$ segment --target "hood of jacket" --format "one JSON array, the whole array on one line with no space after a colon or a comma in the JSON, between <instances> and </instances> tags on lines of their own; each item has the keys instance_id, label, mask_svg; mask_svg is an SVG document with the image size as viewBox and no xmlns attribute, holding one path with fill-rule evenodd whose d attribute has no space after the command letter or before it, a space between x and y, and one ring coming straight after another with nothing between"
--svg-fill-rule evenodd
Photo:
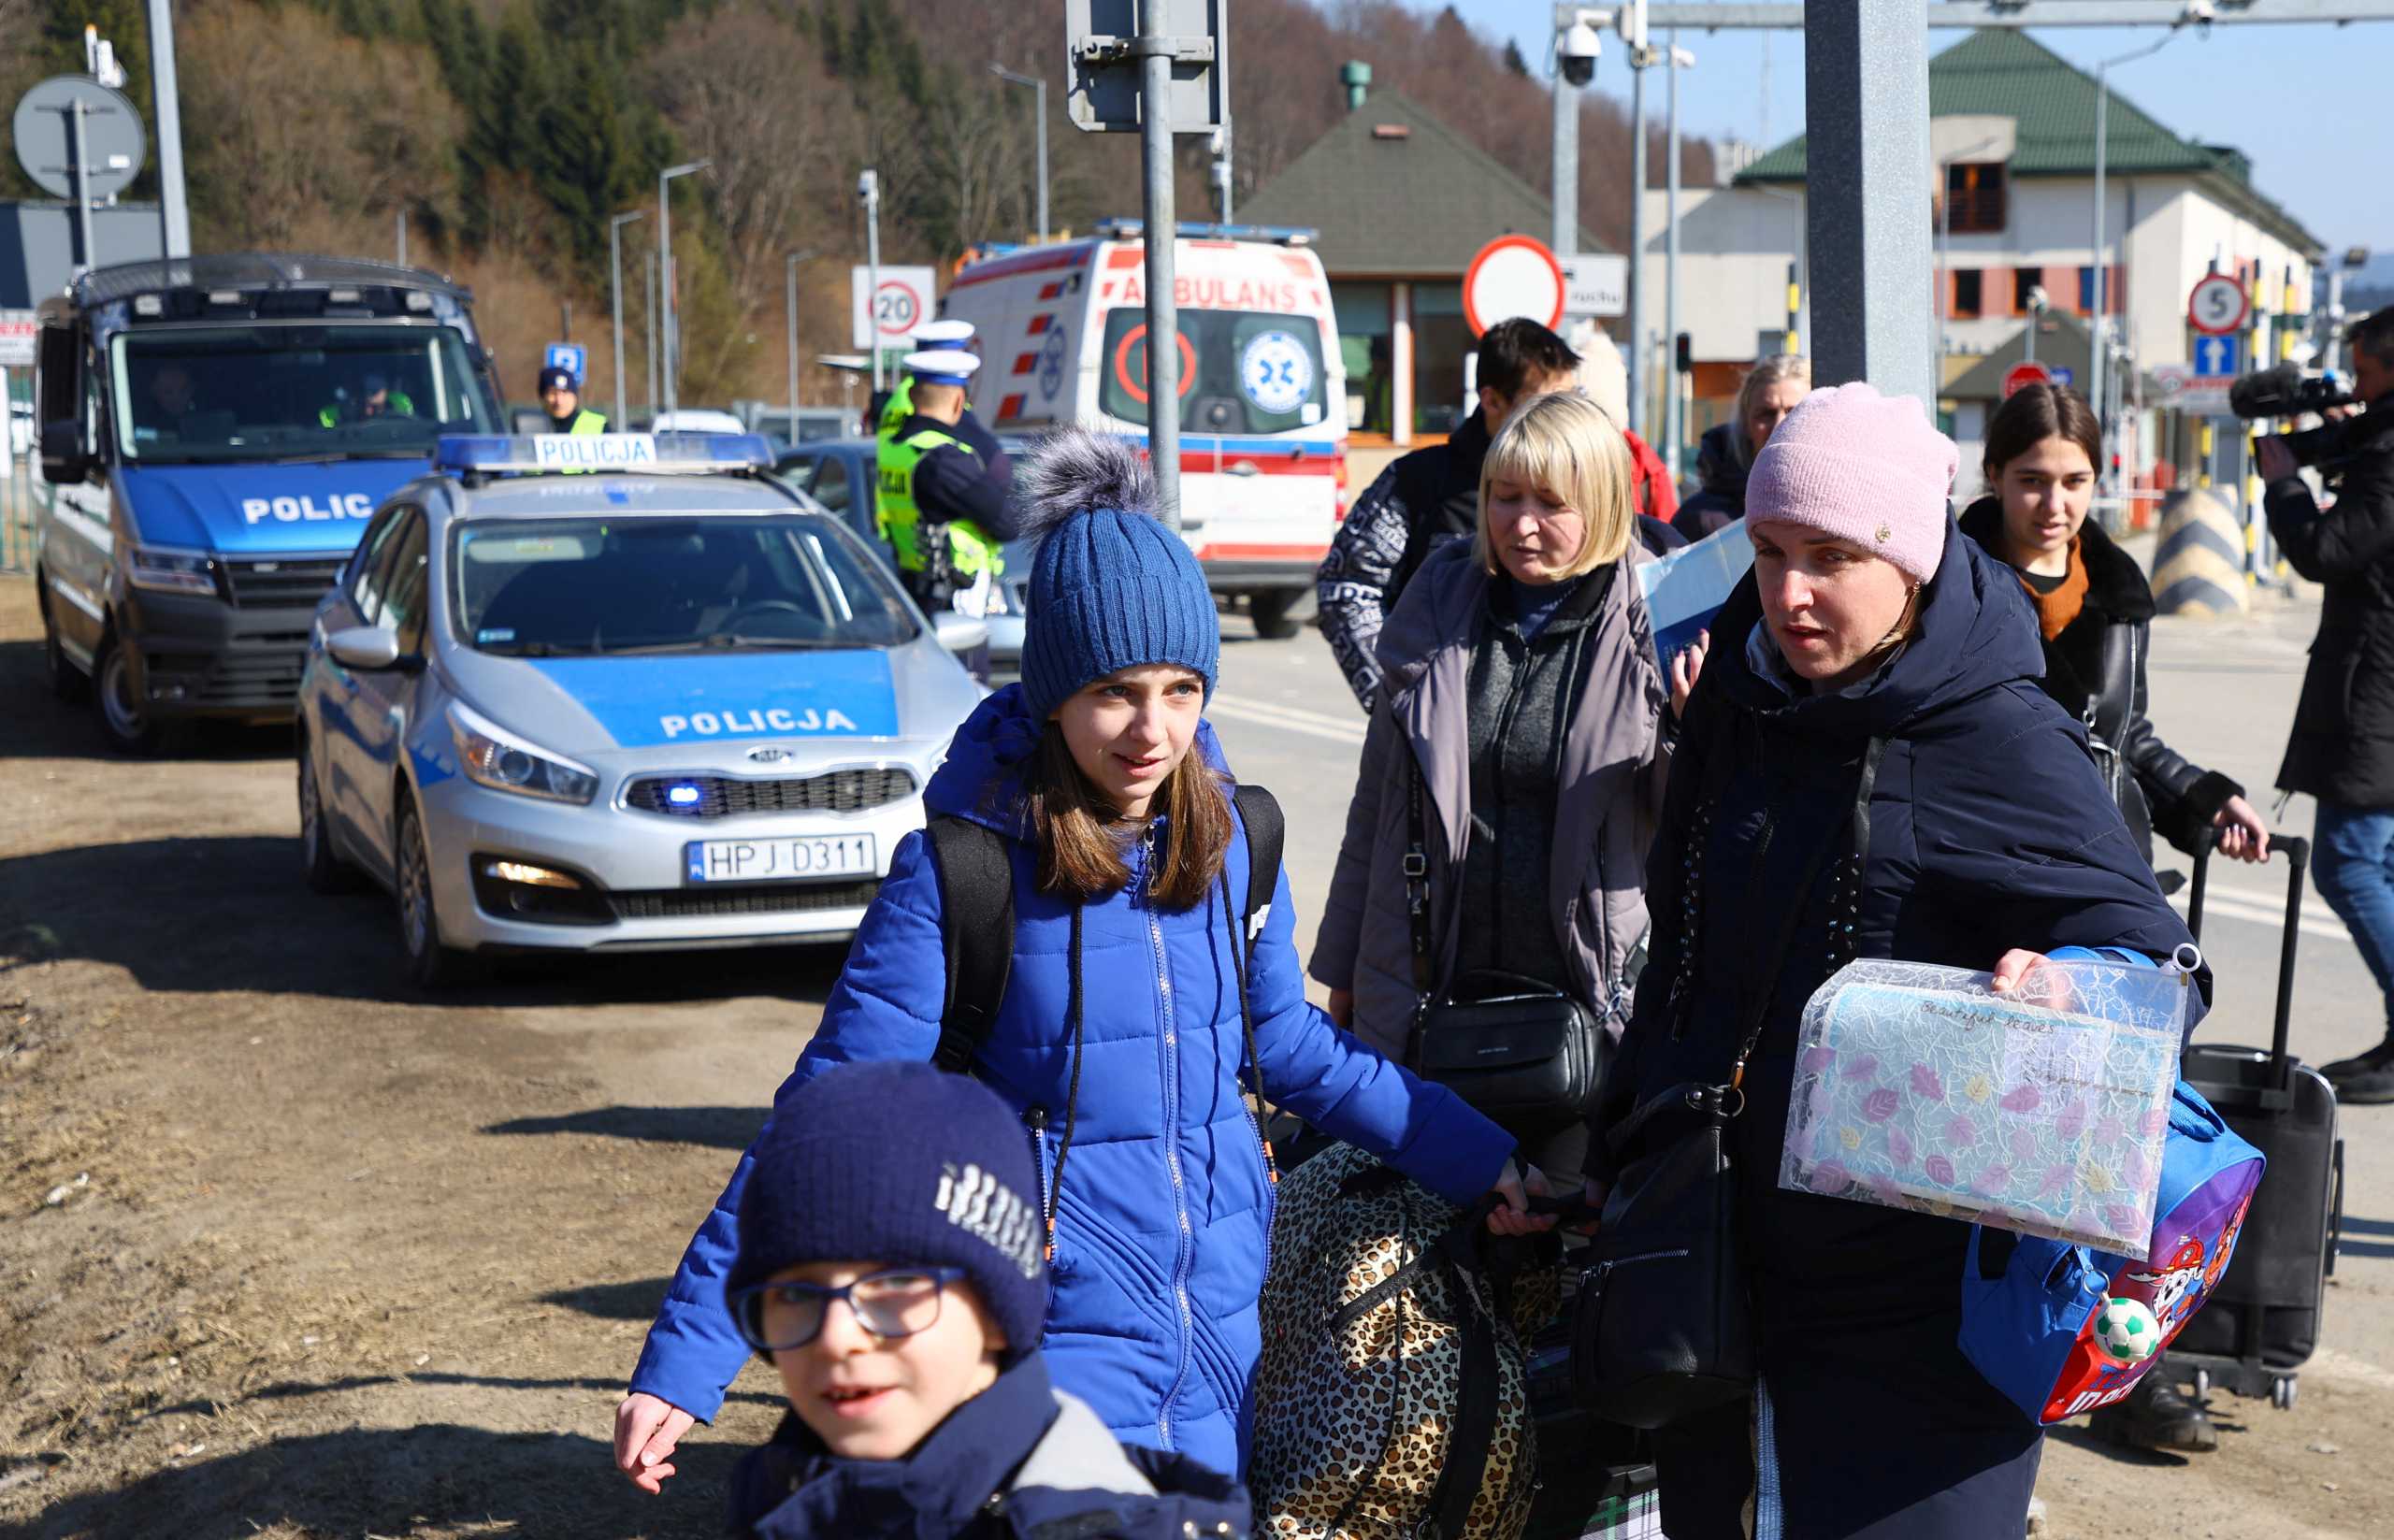
<instances>
[{"instance_id":1,"label":"hood of jacket","mask_svg":"<svg viewBox=\"0 0 2394 1540\"><path fill-rule=\"evenodd\" d=\"M1913 637L1868 678L1831 694L1802 693L1788 680L1766 639L1755 571L1743 576L1713 622L1714 643L1705 671L1731 699L1798 731L1827 736L1895 738L1939 712L2015 681L2041 679L2046 666L2032 607L2013 569L1971 540L1950 520L1937 577L1924 587L1920 623Z\"/></svg>"},{"instance_id":2,"label":"hood of jacket","mask_svg":"<svg viewBox=\"0 0 2394 1540\"><path fill-rule=\"evenodd\" d=\"M2082 526L2079 538L2080 554L2089 579L2086 603L2109 619L2127 623L2152 620L2157 610L2142 569L2090 517ZM1971 503L1958 520L1960 530L1998 561L2004 560L2001 504L1998 497L1987 495Z\"/></svg>"},{"instance_id":3,"label":"hood of jacket","mask_svg":"<svg viewBox=\"0 0 2394 1540\"><path fill-rule=\"evenodd\" d=\"M1750 468L1742 464L1737 452L1737 424L1725 421L1706 430L1700 439L1695 464L1704 492L1743 502Z\"/></svg>"},{"instance_id":4,"label":"hood of jacket","mask_svg":"<svg viewBox=\"0 0 2394 1540\"><path fill-rule=\"evenodd\" d=\"M945 756L925 791L925 805L932 815L960 815L1012 838L1028 839L1031 833L1022 809L1021 784L1023 767L1037 749L1045 724L1033 717L1024 704L1020 684L1011 684L984 698L956 731ZM1212 725L1201 720L1191 748L1218 773L1230 773Z\"/></svg>"}]
</instances>

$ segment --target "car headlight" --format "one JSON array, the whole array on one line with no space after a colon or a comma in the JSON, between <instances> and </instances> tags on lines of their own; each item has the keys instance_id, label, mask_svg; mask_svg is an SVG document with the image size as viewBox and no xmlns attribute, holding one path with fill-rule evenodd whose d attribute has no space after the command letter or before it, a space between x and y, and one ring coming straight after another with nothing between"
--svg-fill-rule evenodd
<instances>
[{"instance_id":1,"label":"car headlight","mask_svg":"<svg viewBox=\"0 0 2394 1540\"><path fill-rule=\"evenodd\" d=\"M192 594L213 597L219 594L214 558L203 553L160 548L134 548L125 568L126 580L135 586L159 591Z\"/></svg>"},{"instance_id":2,"label":"car headlight","mask_svg":"<svg viewBox=\"0 0 2394 1540\"><path fill-rule=\"evenodd\" d=\"M463 705L452 701L446 712L463 771L470 779L492 789L584 805L594 799L599 783L597 774L586 767L525 742Z\"/></svg>"}]
</instances>

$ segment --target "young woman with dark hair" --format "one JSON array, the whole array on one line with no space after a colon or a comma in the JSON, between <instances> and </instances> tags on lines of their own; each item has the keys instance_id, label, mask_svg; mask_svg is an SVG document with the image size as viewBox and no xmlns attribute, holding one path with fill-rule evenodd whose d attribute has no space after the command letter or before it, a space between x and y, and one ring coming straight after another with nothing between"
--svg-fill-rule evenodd
<instances>
[{"instance_id":1,"label":"young woman with dark hair","mask_svg":"<svg viewBox=\"0 0 2394 1540\"><path fill-rule=\"evenodd\" d=\"M924 797L930 815L963 818L997 835L1011 874L1015 918L1010 972L969 1068L1017 1113L1036 1159L1054 1279L1042 1347L1057 1386L1089 1403L1122 1442L1186 1454L1228 1474L1245 1464L1276 1175L1246 1094L1254 1090L1460 1204L1502 1194L1489 1229L1518 1236L1554 1223L1530 1216L1510 1136L1454 1097L1343 1034L1305 996L1286 872L1249 933L1241 924L1250 857L1222 754L1203 716L1219 673L1217 608L1189 545L1152 515L1153 482L1133 447L1072 431L1052 437L1018 467L1016 485L1039 536L1020 681L986 699L960 728ZM941 1041L952 926L976 918L945 914L935 846L913 834L900 843L809 1044L776 1100L845 1061L932 1058ZM616 1418L615 1460L627 1476L653 1492L694 1418L712 1418L748 1351L726 1309L720 1281L738 1243L737 1215L751 1159L744 1155L674 1276Z\"/></svg>"}]
</instances>

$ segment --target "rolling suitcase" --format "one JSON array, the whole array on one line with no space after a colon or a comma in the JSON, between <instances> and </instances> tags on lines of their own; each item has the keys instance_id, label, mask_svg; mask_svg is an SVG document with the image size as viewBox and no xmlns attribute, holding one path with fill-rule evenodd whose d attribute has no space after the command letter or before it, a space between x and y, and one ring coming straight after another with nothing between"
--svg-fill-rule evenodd
<instances>
[{"instance_id":1,"label":"rolling suitcase","mask_svg":"<svg viewBox=\"0 0 2394 1540\"><path fill-rule=\"evenodd\" d=\"M2343 1156L2334 1090L2318 1072L2291 1056L2288 1044L2291 1000L2309 841L2272 839L2271 851L2288 859L2289 885L2271 1046L2267 1049L2196 1043L2186 1050L2182 1072L2237 1132L2267 1155L2269 1168L2254 1198L2230 1265L2169 1350L2169 1366L2177 1378L2192 1377L2199 1393L2214 1385L2243 1396L2267 1396L2282 1410L2294 1403L2298 1373L2319 1344L2326 1278L2332 1274L2342 1221ZM2196 859L2188 906L2188 927L2199 940L2209 850Z\"/></svg>"},{"instance_id":2,"label":"rolling suitcase","mask_svg":"<svg viewBox=\"0 0 2394 1540\"><path fill-rule=\"evenodd\" d=\"M1570 1389L1571 1297L1576 1291L1579 1268L1564 1268L1564 1307L1558 1315L1535 1333L1529 1346L1527 1385L1530 1414L1536 1431L1536 1484L1522 1540L1661 1540L1658 1482L1646 1435L1641 1431L1599 1421L1579 1406Z\"/></svg>"}]
</instances>

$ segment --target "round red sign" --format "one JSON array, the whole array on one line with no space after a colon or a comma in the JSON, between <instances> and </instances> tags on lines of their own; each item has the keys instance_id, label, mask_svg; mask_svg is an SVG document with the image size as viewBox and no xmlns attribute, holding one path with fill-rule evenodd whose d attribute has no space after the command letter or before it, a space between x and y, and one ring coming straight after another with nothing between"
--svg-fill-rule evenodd
<instances>
[{"instance_id":1,"label":"round red sign","mask_svg":"<svg viewBox=\"0 0 2394 1540\"><path fill-rule=\"evenodd\" d=\"M2052 383L2052 373L2042 362L2024 361L2008 370L2002 381L2002 396L2007 399L2030 384Z\"/></svg>"}]
</instances>

